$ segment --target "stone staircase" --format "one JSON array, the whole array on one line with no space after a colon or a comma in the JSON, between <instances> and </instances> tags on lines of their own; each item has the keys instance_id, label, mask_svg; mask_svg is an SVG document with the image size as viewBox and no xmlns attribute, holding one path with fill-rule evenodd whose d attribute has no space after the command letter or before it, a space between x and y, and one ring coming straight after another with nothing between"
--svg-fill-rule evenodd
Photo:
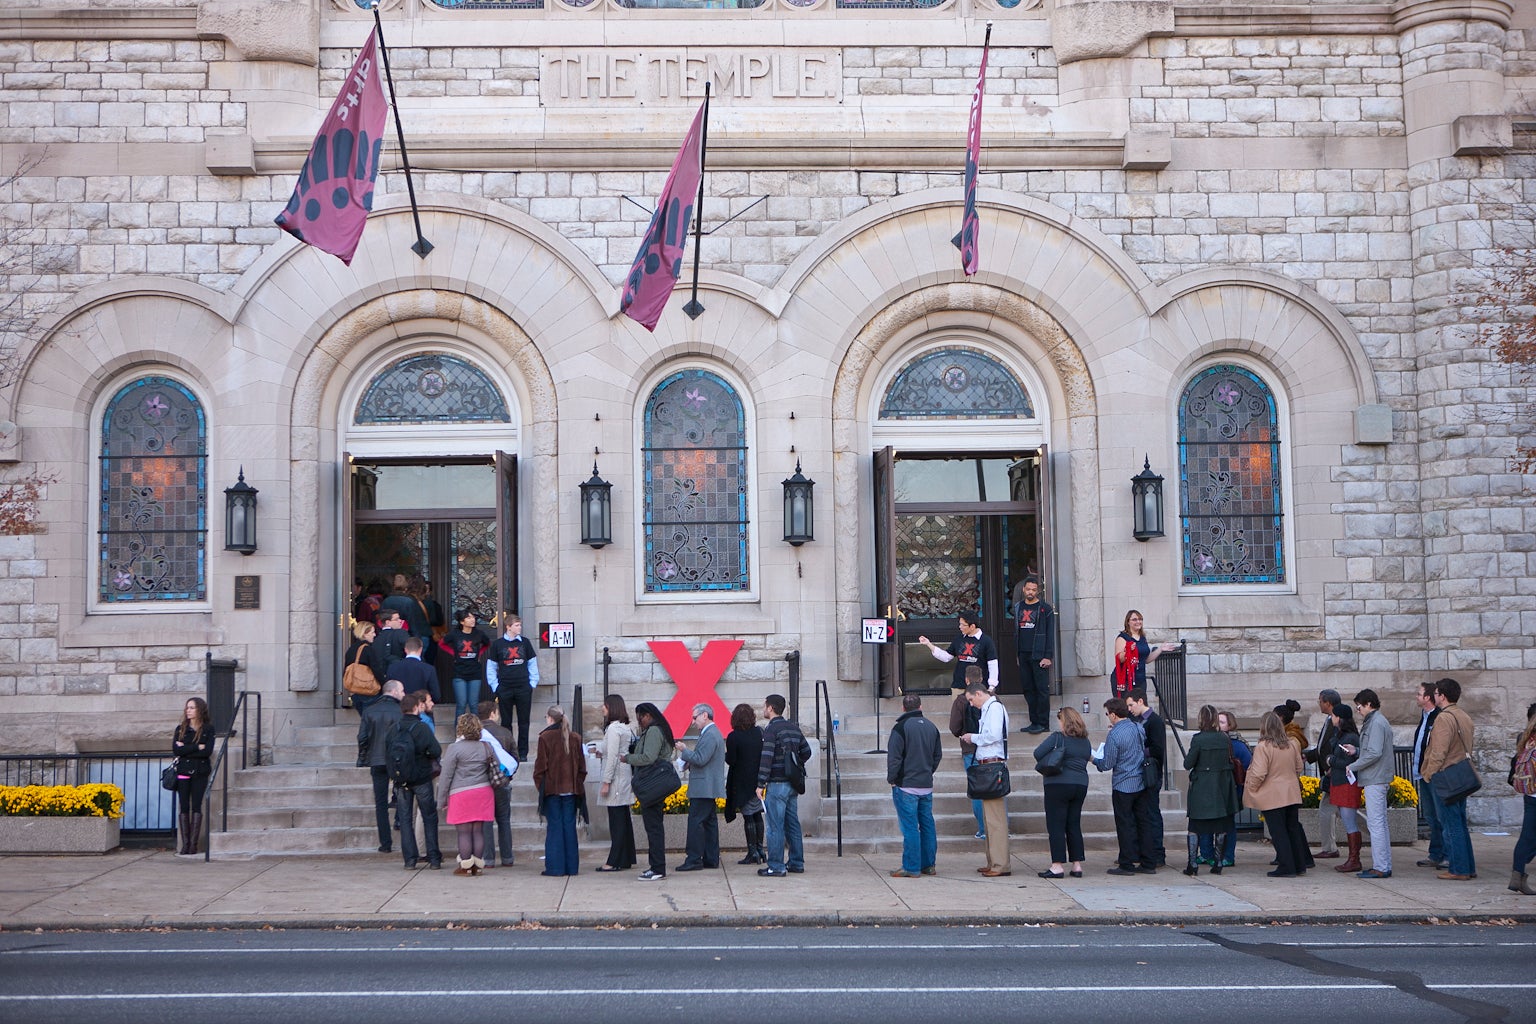
<instances>
[{"instance_id":1,"label":"stone staircase","mask_svg":"<svg viewBox=\"0 0 1536 1024\"><path fill-rule=\"evenodd\" d=\"M231 774L227 831L219 831L221 812L215 807L210 845L214 858L244 858L265 855L378 854L369 771L355 767L356 715L349 711L337 711L337 725L295 727L272 753L275 763ZM842 847L845 853L899 854L901 844L885 773L886 755L867 753L877 747L873 714L859 721L864 728L840 732L836 738L842 785ZM957 743L940 724L945 756L935 780L934 812L942 856L980 853ZM1039 738L1015 733L1010 739L1013 791L1008 800L1013 840L1043 845L1046 837L1041 777L1032 770L1031 752ZM808 852L820 856L836 853L838 828L836 793L818 800L822 762L820 751L809 767L814 775L800 809ZM519 860L536 860L543 850L544 827L537 814L531 762L521 769L513 783L512 818L514 850ZM1091 772L1090 789L1082 818L1086 844L1093 850L1114 849L1115 838L1108 776ZM1183 842L1183 772L1160 795L1167 835ZM742 829L722 822L722 844L728 849L742 849ZM449 856L456 845L454 827L440 825L440 843ZM606 849L606 838L589 838L582 832L583 846L593 853ZM445 745L453 739L444 719L438 726L438 737ZM1090 723L1090 734L1097 743L1104 726ZM603 810L593 804L594 818L602 819ZM885 731L895 715L882 717Z\"/></svg>"}]
</instances>

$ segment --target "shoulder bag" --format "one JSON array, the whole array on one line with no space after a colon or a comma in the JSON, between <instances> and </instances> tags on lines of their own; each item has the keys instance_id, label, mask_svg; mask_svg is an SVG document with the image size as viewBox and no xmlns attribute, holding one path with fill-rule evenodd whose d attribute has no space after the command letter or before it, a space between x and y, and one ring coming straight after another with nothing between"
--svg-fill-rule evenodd
<instances>
[{"instance_id":1,"label":"shoulder bag","mask_svg":"<svg viewBox=\"0 0 1536 1024\"><path fill-rule=\"evenodd\" d=\"M1004 756L1001 760L973 763L967 770L967 795L971 800L989 800L1003 798L1011 792L1011 781L1006 760L1008 743L1006 709L1004 709L1003 738Z\"/></svg>"},{"instance_id":2,"label":"shoulder bag","mask_svg":"<svg viewBox=\"0 0 1536 1024\"><path fill-rule=\"evenodd\" d=\"M1469 756L1450 765L1442 767L1430 780L1432 789L1436 797L1446 804L1459 803L1480 789L1482 785ZM1459 722L1453 716L1452 720L1456 721L1458 738L1460 730Z\"/></svg>"},{"instance_id":3,"label":"shoulder bag","mask_svg":"<svg viewBox=\"0 0 1536 1024\"><path fill-rule=\"evenodd\" d=\"M654 762L633 769L632 788L636 799L642 807L662 801L677 791L683 784L672 761L666 757L668 751L662 750ZM637 737L637 744L642 737Z\"/></svg>"},{"instance_id":4,"label":"shoulder bag","mask_svg":"<svg viewBox=\"0 0 1536 1024\"><path fill-rule=\"evenodd\" d=\"M163 789L167 791L174 791L177 787L177 772L175 763L165 766L160 775L160 782Z\"/></svg>"},{"instance_id":5,"label":"shoulder bag","mask_svg":"<svg viewBox=\"0 0 1536 1024\"><path fill-rule=\"evenodd\" d=\"M1240 758L1236 755L1234 743L1229 735L1228 740L1228 758L1232 773L1235 786L1240 790L1244 788L1246 780L1247 770Z\"/></svg>"},{"instance_id":6,"label":"shoulder bag","mask_svg":"<svg viewBox=\"0 0 1536 1024\"><path fill-rule=\"evenodd\" d=\"M361 696L377 696L381 691L381 686L370 667L360 665L361 657L366 645L360 645L353 663L348 664L344 672L342 686L345 691Z\"/></svg>"},{"instance_id":7,"label":"shoulder bag","mask_svg":"<svg viewBox=\"0 0 1536 1024\"><path fill-rule=\"evenodd\" d=\"M1536 795L1536 742L1529 742L1511 760L1510 784L1516 792L1529 796Z\"/></svg>"},{"instance_id":8,"label":"shoulder bag","mask_svg":"<svg viewBox=\"0 0 1536 1024\"><path fill-rule=\"evenodd\" d=\"M510 788L511 776L505 772L500 761L489 743L482 741L482 745L486 751L486 763L491 786L496 790L504 791Z\"/></svg>"},{"instance_id":9,"label":"shoulder bag","mask_svg":"<svg viewBox=\"0 0 1536 1024\"><path fill-rule=\"evenodd\" d=\"M1047 777L1056 776L1062 774L1065 754L1065 743L1060 734L1056 734L1053 745L1037 758L1035 768L1040 775Z\"/></svg>"}]
</instances>

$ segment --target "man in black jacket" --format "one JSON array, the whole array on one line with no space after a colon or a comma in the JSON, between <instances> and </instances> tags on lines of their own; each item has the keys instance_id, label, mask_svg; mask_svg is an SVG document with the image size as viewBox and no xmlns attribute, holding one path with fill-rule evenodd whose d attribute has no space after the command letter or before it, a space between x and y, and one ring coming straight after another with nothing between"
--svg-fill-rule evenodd
<instances>
[{"instance_id":1,"label":"man in black jacket","mask_svg":"<svg viewBox=\"0 0 1536 1024\"><path fill-rule=\"evenodd\" d=\"M406 785L395 784L405 870L414 869L418 864L419 852L415 834L415 806L420 806L426 850L427 867L434 870L440 869L439 820L432 774L433 762L441 757L442 749L431 728L420 718L421 698L415 694L407 694L401 700L401 719L395 729L409 732L414 748L414 766Z\"/></svg>"},{"instance_id":2,"label":"man in black jacket","mask_svg":"<svg viewBox=\"0 0 1536 1024\"><path fill-rule=\"evenodd\" d=\"M1021 684L1028 706L1030 722L1019 731L1030 734L1041 734L1049 731L1050 670L1054 657L1056 623L1052 606L1040 599L1040 579L1033 574L1025 578L1015 599L1016 645Z\"/></svg>"},{"instance_id":3,"label":"man in black jacket","mask_svg":"<svg viewBox=\"0 0 1536 1024\"><path fill-rule=\"evenodd\" d=\"M393 664L386 674L388 679L397 680L402 683L404 692L408 693L424 690L430 693L435 702L441 699L441 691L437 672L424 661L422 656L424 644L420 637L410 636L404 642L405 657Z\"/></svg>"},{"instance_id":4,"label":"man in black jacket","mask_svg":"<svg viewBox=\"0 0 1536 1024\"><path fill-rule=\"evenodd\" d=\"M787 703L783 695L771 694L765 700L763 715L768 724L764 727L762 752L758 768L758 795L765 805L767 845L767 865L757 872L764 877L781 877L788 873L804 873L803 837L798 815L798 796L804 785L804 774L812 750L797 724L784 716ZM795 756L801 773L800 789L796 789L791 779L786 757L792 752Z\"/></svg>"},{"instance_id":5,"label":"man in black jacket","mask_svg":"<svg viewBox=\"0 0 1536 1024\"><path fill-rule=\"evenodd\" d=\"M1134 689L1127 695L1126 702L1131 718L1140 723L1144 731L1147 754L1157 762L1160 779L1167 763L1167 747L1166 722L1148 705L1144 689ZM1160 784L1146 791L1152 825L1150 843L1157 867L1166 865L1166 855L1164 847L1164 825L1160 807Z\"/></svg>"},{"instance_id":6,"label":"man in black jacket","mask_svg":"<svg viewBox=\"0 0 1536 1024\"><path fill-rule=\"evenodd\" d=\"M908 694L903 697L903 713L893 726L888 745L887 775L903 839L902 867L890 872L891 877L918 877L922 874L936 874L937 839L932 809L934 773L942 758L942 746L938 728L922 714L920 696Z\"/></svg>"},{"instance_id":7,"label":"man in black jacket","mask_svg":"<svg viewBox=\"0 0 1536 1024\"><path fill-rule=\"evenodd\" d=\"M380 616L380 625L372 645L372 663L375 676L382 685L389 677L389 671L399 661L405 657L405 643L410 637L400 613L391 611L383 611Z\"/></svg>"},{"instance_id":8,"label":"man in black jacket","mask_svg":"<svg viewBox=\"0 0 1536 1024\"><path fill-rule=\"evenodd\" d=\"M387 736L401 720L401 701L404 691L399 682L385 682L380 699L366 706L361 713L358 735L358 766L370 768L379 840L378 853L392 853L392 836L389 818L390 782L387 767Z\"/></svg>"}]
</instances>

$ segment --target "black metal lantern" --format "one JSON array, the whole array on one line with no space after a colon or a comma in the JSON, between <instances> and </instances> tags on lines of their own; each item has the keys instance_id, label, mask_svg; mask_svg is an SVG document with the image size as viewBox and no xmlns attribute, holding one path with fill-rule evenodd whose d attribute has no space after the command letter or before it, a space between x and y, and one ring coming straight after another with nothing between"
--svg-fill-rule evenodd
<instances>
[{"instance_id":1,"label":"black metal lantern","mask_svg":"<svg viewBox=\"0 0 1536 1024\"><path fill-rule=\"evenodd\" d=\"M611 485L600 478L595 460L591 479L579 486L582 530L582 543L599 550L611 542Z\"/></svg>"},{"instance_id":2,"label":"black metal lantern","mask_svg":"<svg viewBox=\"0 0 1536 1024\"><path fill-rule=\"evenodd\" d=\"M813 495L814 481L807 479L802 473L798 458L793 476L783 481L784 518L783 523L784 541L796 547L814 539L814 506Z\"/></svg>"},{"instance_id":3,"label":"black metal lantern","mask_svg":"<svg viewBox=\"0 0 1536 1024\"><path fill-rule=\"evenodd\" d=\"M245 556L257 551L257 500L258 490L245 482L241 465L237 483L225 489L226 503L226 539L225 550L239 552Z\"/></svg>"},{"instance_id":4,"label":"black metal lantern","mask_svg":"<svg viewBox=\"0 0 1536 1024\"><path fill-rule=\"evenodd\" d=\"M1164 536L1163 515L1163 477L1150 470L1149 456L1144 456L1144 470L1132 478L1133 498L1133 535L1136 540L1141 541Z\"/></svg>"}]
</instances>

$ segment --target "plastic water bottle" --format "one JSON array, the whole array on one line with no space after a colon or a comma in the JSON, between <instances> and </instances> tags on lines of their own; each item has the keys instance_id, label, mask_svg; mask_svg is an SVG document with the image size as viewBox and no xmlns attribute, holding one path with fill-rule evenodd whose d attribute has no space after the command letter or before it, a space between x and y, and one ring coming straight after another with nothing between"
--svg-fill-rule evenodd
<instances>
[{"instance_id":1,"label":"plastic water bottle","mask_svg":"<svg viewBox=\"0 0 1536 1024\"><path fill-rule=\"evenodd\" d=\"M841 734L841 721L840 714L835 711L832 713L831 726L833 734Z\"/></svg>"},{"instance_id":2,"label":"plastic water bottle","mask_svg":"<svg viewBox=\"0 0 1536 1024\"><path fill-rule=\"evenodd\" d=\"M1090 714L1090 702L1089 698L1085 696L1082 702L1082 715L1086 717Z\"/></svg>"}]
</instances>

